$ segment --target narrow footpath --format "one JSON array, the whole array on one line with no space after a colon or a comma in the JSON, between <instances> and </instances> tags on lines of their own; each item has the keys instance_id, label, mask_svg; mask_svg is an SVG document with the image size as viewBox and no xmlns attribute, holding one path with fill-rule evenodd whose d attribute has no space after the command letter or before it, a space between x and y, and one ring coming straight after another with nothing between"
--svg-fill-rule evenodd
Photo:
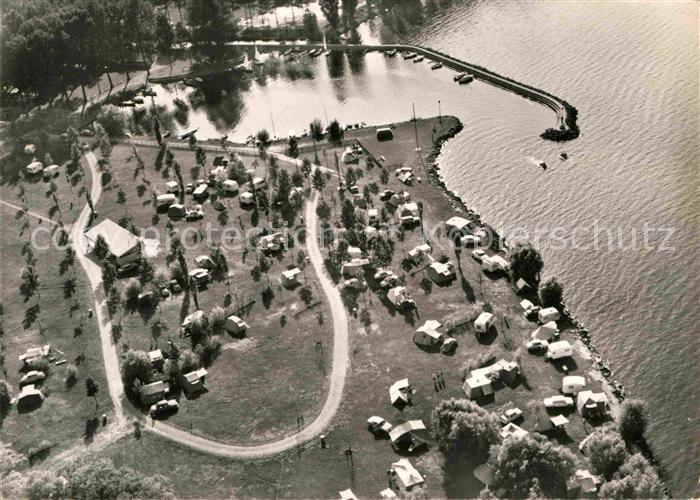
<instances>
[{"instance_id":1,"label":"narrow footpath","mask_svg":"<svg viewBox=\"0 0 700 500\"><path fill-rule=\"evenodd\" d=\"M274 455L293 448L311 440L323 432L330 424L340 405L349 364L349 343L348 318L339 292L325 270L317 232L317 220L316 209L319 195L315 195L313 201L307 202L305 211L307 252L312 265L330 305L334 333L332 363L327 398L321 411L313 422L299 432L274 442L253 446L236 446L197 436L161 421L143 427L143 429L200 451L230 458L254 458ZM90 208L86 205L71 229L71 239L79 262L88 277L94 296L96 313L109 392L118 425L126 422L122 401L124 394L116 345L112 342L111 323L107 310L105 294L103 290L101 267L87 256L88 246L84 232L90 218ZM92 181L91 195L94 205L98 203L102 190L96 156L89 151L85 156L91 171ZM300 164L299 160L276 154L281 161ZM253 154L249 151L241 149L237 152Z\"/></svg>"}]
</instances>

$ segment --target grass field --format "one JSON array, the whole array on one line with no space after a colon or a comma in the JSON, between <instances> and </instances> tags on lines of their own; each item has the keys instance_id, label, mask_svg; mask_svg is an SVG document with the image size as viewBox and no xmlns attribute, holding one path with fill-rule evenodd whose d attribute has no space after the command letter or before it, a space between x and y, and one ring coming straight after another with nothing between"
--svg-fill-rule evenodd
<instances>
[{"instance_id":1,"label":"grass field","mask_svg":"<svg viewBox=\"0 0 700 500\"><path fill-rule=\"evenodd\" d=\"M2 370L14 396L19 392L20 366L18 356L30 348L48 344L62 352L53 351L56 361L65 359L67 363L59 365L51 364L49 375L41 387L47 396L41 407L27 413L19 413L14 406L0 423L0 439L24 454L49 444L56 451L84 440L89 441L92 434L99 431L92 420L96 413L94 400L86 397L84 381L88 375L100 385L98 416L104 413L111 416L111 405L107 394L99 338L94 318L88 318L87 310L92 307L92 293L82 271L76 262L75 288L66 287L66 281L74 277L71 269L62 273L59 264L64 256L63 250L56 250L48 244L48 233L38 235L35 241L40 246L47 245L45 250L33 245L40 285L38 295L27 298L20 293L20 274L25 265L22 248L35 230L50 230L51 224L31 218L31 226L20 235L21 219L12 208L3 205L0 210L4 230L0 236L3 284L2 293L3 317L2 351L4 356ZM58 214L51 211L52 202L43 195L46 184L38 181L26 185L27 196L31 210L58 219ZM60 175L57 180L61 212L65 223L69 224L77 213L77 205L72 211L69 207L70 191ZM69 365L77 366L78 376L74 386L67 386L65 382L66 370ZM2 200L12 199L8 185L2 184ZM90 185L89 173L85 180ZM83 333L76 333L76 328L80 328Z\"/></svg>"},{"instance_id":2,"label":"grass field","mask_svg":"<svg viewBox=\"0 0 700 500\"><path fill-rule=\"evenodd\" d=\"M523 410L525 418L517 424L532 432L536 422L534 415L543 398L558 394L562 376L561 368L525 351L524 344L536 326L525 319L519 306L520 299L505 278L493 279L487 277L465 249L458 264L450 242L443 237L432 241L434 257L446 254L457 265L457 279L447 286L434 285L429 293L419 287L426 272L420 268L407 272L400 270L404 253L423 241L420 230L407 231L404 242L398 242L391 268L403 277L417 304L419 317L408 318L386 306L376 292L368 289L359 300L360 307L370 311L371 325L366 329L356 317L351 321L351 366L341 407L327 436L328 448L322 449L316 440L294 451L268 459L249 462L230 461L203 455L147 434L138 442L131 436L105 449L105 453L118 464L145 465L147 472L166 474L172 480L179 495L193 497L205 491L211 496L310 497L333 498L340 490L351 488L360 497L376 497L386 486L386 468L399 457L386 439L377 439L367 431L365 420L372 415L380 415L395 424L420 417L428 425L431 411L440 400L452 397L463 398L462 384L465 367L491 355L497 359L519 359L523 376L515 386L500 388L492 399L480 402L485 408L498 414L513 405ZM373 131L354 131L346 138L358 138L376 157L383 156L392 170L400 165L412 166L423 181L407 188L392 175L387 186L395 191L406 190L424 205L424 228L460 213L459 209L429 180L424 167L433 130L441 132L438 120L420 120L417 127L422 149L420 160L415 151L413 124L399 124L394 131L394 140L380 143L373 138ZM409 456L426 480L428 497L476 497L483 486L470 474L476 463L445 464L439 451L429 441ZM444 323L474 319L486 303L490 304L496 317L496 333L478 342L469 323L461 332L450 332L460 343L453 356L424 350L412 343L413 331L427 319L436 319ZM550 438L578 453L577 444L591 431L591 426L574 412L566 411L569 423L565 432L550 434ZM577 348L572 362L568 362L571 373L586 375L588 387L597 390L600 386L587 352L579 341L564 331L561 336ZM412 404L400 410L390 405L388 389L390 384L406 376L416 391ZM443 373L447 388L438 392L433 385L432 373ZM365 172L358 185L378 180L377 168ZM443 118L445 129L452 124ZM352 461L345 453L352 449Z\"/></svg>"},{"instance_id":3,"label":"grass field","mask_svg":"<svg viewBox=\"0 0 700 500\"><path fill-rule=\"evenodd\" d=\"M299 416L307 423L313 419L325 399L326 375L332 347L332 335L330 331L330 312L311 269L305 269L299 281L312 289L313 298L308 307L300 298L299 288L287 289L280 285L279 279L283 271L296 265L300 245L297 241L294 247L273 257L270 269L258 276L251 271L257 263L254 251L232 244L225 250L229 267L228 277L220 274L198 295L199 307L208 312L215 306L240 308L240 316L251 326L244 338L222 334L223 349L219 357L208 370L207 392L192 400L180 398L180 411L170 418L170 422L198 434L234 443L254 443L274 440L297 429ZM138 184L143 182L140 176L134 181L135 160L130 146L120 145L114 148L110 169L114 176L98 205L99 218L109 216L116 220L124 213L130 213L138 228L155 228L161 236L160 245L149 245L149 260L162 272L168 275L164 235L168 214L156 214L148 193L138 194ZM180 349L191 348L190 339L178 336L179 326L183 318L196 310L193 298L181 292L161 301L157 310L123 313L124 332L120 340L122 346L146 351L158 347L165 350L169 339ZM224 224L209 200L202 205L206 216L198 222L172 221L175 230L212 231L212 242L220 241L222 229L234 227L244 230L261 230L268 223L261 211L257 222L252 212L241 208L236 197L223 198L229 218ZM145 176L154 188L164 192L165 177L153 167L158 149L142 147L137 151L146 166ZM206 241L191 233L187 239L186 258L190 269L195 269L194 258L210 252ZM175 158L181 165L185 182L191 181L190 171L194 163L194 152L174 150ZM151 327L160 318L169 326L158 338L153 338ZM123 207L117 204L115 181L122 187L128 197ZM269 281L274 295L268 302L261 296ZM263 161L259 160L257 174L263 176L265 172ZM227 304L225 296L231 290L233 304ZM256 168L251 159L245 159L249 168ZM301 225L297 216L294 227Z\"/></svg>"}]
</instances>

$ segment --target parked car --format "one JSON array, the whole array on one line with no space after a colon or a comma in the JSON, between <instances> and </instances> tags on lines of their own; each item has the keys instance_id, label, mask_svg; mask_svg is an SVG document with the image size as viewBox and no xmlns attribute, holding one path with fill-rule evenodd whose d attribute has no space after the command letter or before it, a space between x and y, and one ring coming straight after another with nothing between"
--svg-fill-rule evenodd
<instances>
[{"instance_id":1,"label":"parked car","mask_svg":"<svg viewBox=\"0 0 700 500\"><path fill-rule=\"evenodd\" d=\"M174 398L169 400L161 400L154 404L150 408L149 415L153 418L164 416L176 412L179 408L178 402Z\"/></svg>"},{"instance_id":2,"label":"parked car","mask_svg":"<svg viewBox=\"0 0 700 500\"><path fill-rule=\"evenodd\" d=\"M551 397L544 399L544 404L545 408L561 408L571 406L575 403L572 398L559 395L556 395Z\"/></svg>"},{"instance_id":3,"label":"parked car","mask_svg":"<svg viewBox=\"0 0 700 500\"><path fill-rule=\"evenodd\" d=\"M540 352L544 350L547 350L549 343L547 340L538 339L534 339L527 342L526 345L527 350L531 352Z\"/></svg>"},{"instance_id":4,"label":"parked car","mask_svg":"<svg viewBox=\"0 0 700 500\"><path fill-rule=\"evenodd\" d=\"M187 183L185 187L185 192L186 194L190 194L194 191L194 187L193 183Z\"/></svg>"},{"instance_id":5,"label":"parked car","mask_svg":"<svg viewBox=\"0 0 700 500\"><path fill-rule=\"evenodd\" d=\"M512 408L505 411L500 417L500 422L504 425L506 425L517 420L522 416L523 412L518 408Z\"/></svg>"},{"instance_id":6,"label":"parked car","mask_svg":"<svg viewBox=\"0 0 700 500\"><path fill-rule=\"evenodd\" d=\"M379 284L380 288L387 288L395 285L398 281L398 277L392 273L391 275L385 277Z\"/></svg>"},{"instance_id":7,"label":"parked car","mask_svg":"<svg viewBox=\"0 0 700 500\"><path fill-rule=\"evenodd\" d=\"M371 416L367 421L368 425L368 429L373 433L383 432L388 434L393 428L392 424L391 424L381 417L377 416Z\"/></svg>"},{"instance_id":8,"label":"parked car","mask_svg":"<svg viewBox=\"0 0 700 500\"><path fill-rule=\"evenodd\" d=\"M380 281L389 276L393 274L390 270L384 269L379 269L375 272L374 276L374 280L379 281Z\"/></svg>"},{"instance_id":9,"label":"parked car","mask_svg":"<svg viewBox=\"0 0 700 500\"><path fill-rule=\"evenodd\" d=\"M25 374L20 380L20 385L31 384L38 382L43 381L45 377L44 373L40 371L33 370Z\"/></svg>"},{"instance_id":10,"label":"parked car","mask_svg":"<svg viewBox=\"0 0 700 500\"><path fill-rule=\"evenodd\" d=\"M486 256L485 250L477 249L471 252L471 254L472 258L477 261L481 263Z\"/></svg>"},{"instance_id":11,"label":"parked car","mask_svg":"<svg viewBox=\"0 0 700 500\"><path fill-rule=\"evenodd\" d=\"M121 278L122 277L126 276L137 270L138 266L138 262L131 262L120 266L119 267L117 271L117 276Z\"/></svg>"}]
</instances>

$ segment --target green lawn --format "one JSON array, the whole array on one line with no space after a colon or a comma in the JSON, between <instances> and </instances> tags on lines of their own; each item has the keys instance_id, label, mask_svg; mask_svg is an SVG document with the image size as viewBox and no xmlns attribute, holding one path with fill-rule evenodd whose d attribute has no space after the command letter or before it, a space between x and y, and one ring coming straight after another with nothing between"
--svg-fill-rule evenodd
<instances>
[{"instance_id":1,"label":"green lawn","mask_svg":"<svg viewBox=\"0 0 700 500\"><path fill-rule=\"evenodd\" d=\"M34 249L40 283L39 295L26 299L20 292L20 274L26 262L20 251L34 229L50 229L49 223L38 224L36 219L31 219L31 228L19 235L21 223L13 209L3 206L0 212L5 229L0 237L1 248L3 285L2 291L3 321L2 350L4 357L2 368L14 396L19 392L18 382L21 377L19 356L29 348L49 344L62 353L54 351L55 361L66 360L62 365L51 364L49 377L43 382L43 390L47 396L42 406L32 412L20 414L14 406L0 424L0 439L25 453L45 442L55 445L53 452L86 439L87 421L95 417L95 401L86 398L84 381L87 376L92 377L100 386L98 415L103 413L112 414L103 367L99 336L95 319L88 317L87 310L92 307L92 293L81 269L76 262L76 280L74 292L68 292L64 283L74 275L71 269L61 275L59 264L65 253L51 248L44 250ZM41 196L41 185L28 185L27 191L31 209L49 215L49 201ZM77 366L78 376L75 386L67 387L65 383L66 368L69 364ZM76 212L63 210L64 219L68 224ZM35 241L41 245L47 243L47 235L39 235ZM82 333L76 335L76 328L82 328ZM67 194L62 201L69 199Z\"/></svg>"},{"instance_id":2,"label":"green lawn","mask_svg":"<svg viewBox=\"0 0 700 500\"><path fill-rule=\"evenodd\" d=\"M294 248L273 257L269 271L257 278L251 271L256 264L255 252L233 244L226 251L229 268L229 285L224 275L218 277L198 294L199 307L208 312L215 306L245 305L240 314L251 327L244 338L222 334L223 350L218 358L208 370L207 392L192 400L180 397L180 411L169 419L171 423L199 434L234 443L254 443L274 440L297 430L297 418L301 416L308 425L315 416L325 400L326 376L332 350L332 335L329 330L330 313L312 269L307 268L299 280L313 291L313 300L308 307L300 298L299 288L288 290L279 284L280 273L295 264L300 245L296 243ZM162 238L157 253L152 252L149 260L168 275L164 237L167 214L156 215L148 192L139 197L137 186L142 182L140 175L135 182L133 174L136 163L130 146L121 145L114 148L110 169L128 197L124 207L117 203L113 180L98 204L99 217L110 216L116 220L128 210L138 228L157 228ZM122 346L146 351L156 347L166 350L169 339L181 349L192 348L190 340L179 336L179 326L183 318L196 310L193 298L181 293L162 301L157 311L123 313L124 332L120 340ZM208 226L212 228L212 241L220 241L222 229L261 228L268 223L262 212L256 223L251 212L240 207L237 197L224 198L230 220L223 225L210 201L204 203L205 218L198 222L172 221L174 228L206 231ZM154 188L163 191L166 178L154 169L157 148L140 147L139 154L146 166L146 176ZM186 182L191 181L190 171L194 163L194 152L173 150ZM194 269L195 256L209 253L206 240L195 243L193 234L185 240L192 245L186 252L189 268ZM154 339L151 333L151 325L160 318L168 324L167 332ZM261 296L268 280L274 295L268 304ZM263 176L265 172L261 159L256 172ZM227 304L225 298L230 288L233 304ZM245 159L248 167L254 168L253 160ZM120 287L124 287L128 280L121 280ZM209 169L213 158L211 154L208 160ZM188 194L186 204L192 203Z\"/></svg>"}]
</instances>

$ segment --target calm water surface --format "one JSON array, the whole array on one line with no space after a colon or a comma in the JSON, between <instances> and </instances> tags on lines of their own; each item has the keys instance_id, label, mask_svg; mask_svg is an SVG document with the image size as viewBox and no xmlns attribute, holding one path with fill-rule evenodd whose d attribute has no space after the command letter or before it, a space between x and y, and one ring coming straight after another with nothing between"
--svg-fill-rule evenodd
<instances>
[{"instance_id":1,"label":"calm water surface","mask_svg":"<svg viewBox=\"0 0 700 500\"><path fill-rule=\"evenodd\" d=\"M442 12L410 37L412 42L429 46L559 95L578 107L582 134L578 140L561 145L541 140L537 135L556 122L552 113L542 106L479 82L457 87L447 70L431 71L427 64L370 54L361 63L330 68L327 58L313 60L314 79L289 80L281 76L254 83L237 95L224 95L220 104L190 110L188 126L199 126L199 137L218 137L224 133L239 140L264 127L284 137L291 128L300 133L315 118L376 124L409 119L413 102L420 116L437 115L439 99L443 113L458 115L466 129L447 144L439 161L448 185L511 239L530 238L544 254L546 276L557 276L564 284L569 305L590 329L595 343L620 380L636 396L647 399L651 410L650 440L669 471L675 496L690 496L695 492L700 468L700 433L698 429L698 354L700 222L698 119L698 4L691 3L544 2L530 3L476 1L458 4ZM158 101L170 107L175 93L186 100L191 88L172 86L158 89ZM374 23L362 27L363 40L371 41L380 35ZM532 161L546 159L551 169L542 173ZM572 158L562 163L557 156L564 149ZM643 248L646 227L648 246Z\"/></svg>"}]
</instances>

